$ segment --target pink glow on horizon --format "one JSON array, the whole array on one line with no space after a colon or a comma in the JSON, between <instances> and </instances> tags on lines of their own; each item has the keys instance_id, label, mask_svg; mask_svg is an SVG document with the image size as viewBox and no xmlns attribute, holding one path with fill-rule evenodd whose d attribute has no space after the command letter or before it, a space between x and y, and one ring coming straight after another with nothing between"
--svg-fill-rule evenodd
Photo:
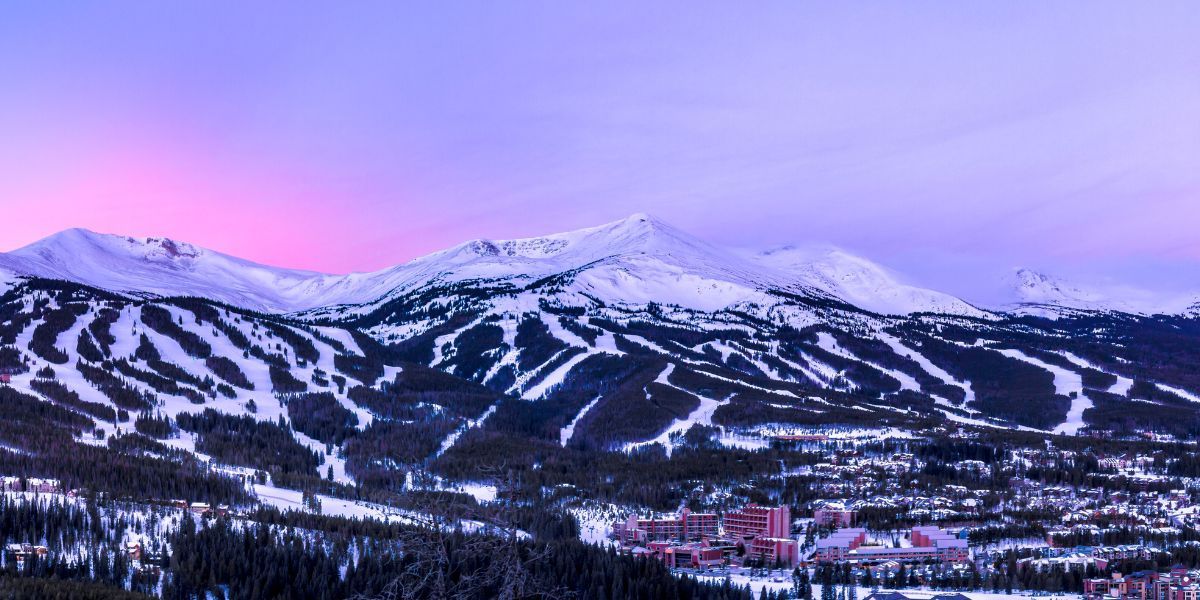
<instances>
[{"instance_id":1,"label":"pink glow on horizon","mask_svg":"<svg viewBox=\"0 0 1200 600\"><path fill-rule=\"evenodd\" d=\"M729 4L555 3L537 7L366 2L348 6L276 6L253 3L219 9L203 2L135 3L116 2L66 8L53 2L5 5L0 15L0 250L14 249L71 226L126 235L171 237L260 263L328 272L373 271L476 237L514 238L571 230L647 211L707 241L737 247L828 241L950 289L985 271L1051 263L1108 266L1118 261L1192 261L1191 282L1200 256L1194 225L1200 217L1200 3L1167 1L1148 8L1121 2L872 5L768 2L750 12Z\"/></svg>"},{"instance_id":2,"label":"pink glow on horizon","mask_svg":"<svg viewBox=\"0 0 1200 600\"><path fill-rule=\"evenodd\" d=\"M128 139L107 147L101 156L89 156L75 164L60 162L0 183L0 197L36 199L15 224L20 228L7 234L11 250L73 226L100 232L141 237L168 237L267 265L334 273L380 269L437 247L435 240L410 235L400 238L386 235L386 229L336 200L343 191L325 182L316 173L298 166L269 170L262 165L232 164L192 143L172 143L156 138Z\"/></svg>"}]
</instances>

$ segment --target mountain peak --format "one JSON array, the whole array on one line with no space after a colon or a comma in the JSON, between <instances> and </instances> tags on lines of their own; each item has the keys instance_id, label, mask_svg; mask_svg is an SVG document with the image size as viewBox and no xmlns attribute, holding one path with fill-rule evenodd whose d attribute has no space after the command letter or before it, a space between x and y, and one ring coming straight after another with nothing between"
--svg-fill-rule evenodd
<instances>
[{"instance_id":1,"label":"mountain peak","mask_svg":"<svg viewBox=\"0 0 1200 600\"><path fill-rule=\"evenodd\" d=\"M208 250L192 244L164 237L137 237L100 233L85 228L72 228L57 233L8 253L0 253L0 271L16 276L30 276L71 281L115 292L139 296L200 296L257 310L284 311L305 308L311 289L300 290L299 286L328 277L315 273L269 267Z\"/></svg>"},{"instance_id":2,"label":"mountain peak","mask_svg":"<svg viewBox=\"0 0 1200 600\"><path fill-rule=\"evenodd\" d=\"M500 240L481 238L464 243L447 250L419 258L415 262L439 260L448 255L482 258L547 259L567 254L575 255L588 254L592 260L615 255L655 252L654 246L668 246L680 244L687 246L696 246L703 243L689 235L646 213L636 213L625 218L601 225L535 237ZM667 240L655 241L663 235Z\"/></svg>"},{"instance_id":3,"label":"mountain peak","mask_svg":"<svg viewBox=\"0 0 1200 600\"><path fill-rule=\"evenodd\" d=\"M528 282L565 274L582 295L635 305L652 301L714 311L741 302L769 302L772 289L834 298L878 314L944 313L989 318L996 316L951 295L915 286L885 267L834 246L819 244L788 245L753 254L734 252L711 244L646 213L638 213L602 225L536 237L503 240L477 239L374 273L330 275L265 266L164 237L134 237L99 233L83 228L68 229L9 253L0 253L0 273L68 280L120 293L168 296L200 296L267 312L291 312L338 305L360 305L436 282L517 280ZM1015 269L1011 286L1021 311L1059 312L1059 308L1171 314L1197 310L1197 295L1169 296L1112 283L1083 288L1029 268Z\"/></svg>"},{"instance_id":4,"label":"mountain peak","mask_svg":"<svg viewBox=\"0 0 1200 600\"><path fill-rule=\"evenodd\" d=\"M1019 304L1027 306L1020 312L1052 317L1056 309L1070 309L1092 311L1112 311L1137 314L1185 314L1197 300L1196 294L1148 290L1116 282L1089 283L1081 285L1028 268L1020 268L1015 271L1013 287ZM1036 307L1054 307L1049 312Z\"/></svg>"},{"instance_id":5,"label":"mountain peak","mask_svg":"<svg viewBox=\"0 0 1200 600\"><path fill-rule=\"evenodd\" d=\"M36 258L57 263L78 258L82 255L108 254L153 261L174 261L195 259L206 253L204 249L190 244L163 237L138 238L97 232L83 228L70 228L13 251L8 256Z\"/></svg>"},{"instance_id":6,"label":"mountain peak","mask_svg":"<svg viewBox=\"0 0 1200 600\"><path fill-rule=\"evenodd\" d=\"M1016 293L1021 302L1043 304L1071 304L1081 302L1092 302L1098 299L1094 295L1073 285L1032 269L1023 267L1016 270L1014 274Z\"/></svg>"},{"instance_id":7,"label":"mountain peak","mask_svg":"<svg viewBox=\"0 0 1200 600\"><path fill-rule=\"evenodd\" d=\"M988 317L987 313L951 295L906 284L884 266L831 245L821 244L780 246L758 253L754 260L797 278L803 285L815 288L858 307L882 314L910 314L920 312L933 312L957 314L978 317Z\"/></svg>"},{"instance_id":8,"label":"mountain peak","mask_svg":"<svg viewBox=\"0 0 1200 600\"><path fill-rule=\"evenodd\" d=\"M621 220L621 222L629 224L643 224L641 223L652 224L658 222L658 219L647 213L641 212L636 212Z\"/></svg>"},{"instance_id":9,"label":"mountain peak","mask_svg":"<svg viewBox=\"0 0 1200 600\"><path fill-rule=\"evenodd\" d=\"M555 235L558 236L575 236L579 237L596 234L602 234L612 236L629 236L650 235L667 232L675 232L679 235L687 235L660 219L649 214L639 212L618 220L613 221L597 226L588 227Z\"/></svg>"}]
</instances>

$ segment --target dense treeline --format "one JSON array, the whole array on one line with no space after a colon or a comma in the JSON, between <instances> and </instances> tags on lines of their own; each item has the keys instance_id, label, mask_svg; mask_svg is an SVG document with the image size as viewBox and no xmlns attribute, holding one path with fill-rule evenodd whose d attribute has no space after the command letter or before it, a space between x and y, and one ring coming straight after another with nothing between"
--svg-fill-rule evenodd
<instances>
[{"instance_id":1,"label":"dense treeline","mask_svg":"<svg viewBox=\"0 0 1200 600\"><path fill-rule=\"evenodd\" d=\"M261 323L265 329L290 347L294 356L310 363L315 363L319 360L320 354L312 339L287 326L264 320Z\"/></svg>"},{"instance_id":2,"label":"dense treeline","mask_svg":"<svg viewBox=\"0 0 1200 600\"><path fill-rule=\"evenodd\" d=\"M208 357L205 361L206 366L218 377L235 386L245 390L255 390L253 383L249 381L245 374L234 361L226 357L213 355Z\"/></svg>"},{"instance_id":3,"label":"dense treeline","mask_svg":"<svg viewBox=\"0 0 1200 600\"><path fill-rule=\"evenodd\" d=\"M452 414L470 418L477 417L497 400L498 394L486 387L422 365L404 364L403 369L392 381L381 382L379 388L385 397L385 401L406 404L428 404L440 406Z\"/></svg>"},{"instance_id":4,"label":"dense treeline","mask_svg":"<svg viewBox=\"0 0 1200 600\"><path fill-rule=\"evenodd\" d=\"M347 440L344 451L347 461L347 470L362 486L393 490L404 489L407 467L421 463L433 456L441 444L459 425L459 420L433 414L428 420L416 423L410 423L376 420Z\"/></svg>"},{"instance_id":5,"label":"dense treeline","mask_svg":"<svg viewBox=\"0 0 1200 600\"><path fill-rule=\"evenodd\" d=\"M381 359L374 356L361 356L341 354L335 354L334 359L334 366L340 373L357 380L368 386L373 385L384 373L384 367Z\"/></svg>"},{"instance_id":6,"label":"dense treeline","mask_svg":"<svg viewBox=\"0 0 1200 600\"><path fill-rule=\"evenodd\" d=\"M128 414L123 410L119 412L109 405L97 402L83 400L78 393L68 388L58 381L47 379L35 378L30 383L31 389L56 402L83 412L98 419L109 422L114 422L128 420Z\"/></svg>"},{"instance_id":7,"label":"dense treeline","mask_svg":"<svg viewBox=\"0 0 1200 600\"><path fill-rule=\"evenodd\" d=\"M472 381L483 381L493 364L495 356L508 350L508 346L504 342L504 332L501 327L490 322L477 325L459 333L453 343L453 348L442 348L443 361L438 364L438 368L452 372L459 376Z\"/></svg>"},{"instance_id":8,"label":"dense treeline","mask_svg":"<svg viewBox=\"0 0 1200 600\"><path fill-rule=\"evenodd\" d=\"M7 372L21 372L29 370L25 357L18 349L12 346L0 346L0 370Z\"/></svg>"},{"instance_id":9,"label":"dense treeline","mask_svg":"<svg viewBox=\"0 0 1200 600\"><path fill-rule=\"evenodd\" d=\"M65 305L57 309L44 312L42 316L42 322L34 328L29 347L36 355L54 364L67 364L70 355L56 346L59 335L72 327L78 317L88 312L88 306L82 303Z\"/></svg>"},{"instance_id":10,"label":"dense treeline","mask_svg":"<svg viewBox=\"0 0 1200 600\"><path fill-rule=\"evenodd\" d=\"M0 450L0 473L28 477L47 477L61 480L65 489L80 488L109 493L115 496L141 499L161 497L181 497L236 504L246 500L240 484L230 479L207 472L201 463L190 457L168 460L154 457L119 454L100 447L76 442L73 438L92 431L94 423L82 415L9 388L0 386L0 439L6 447L19 450Z\"/></svg>"},{"instance_id":11,"label":"dense treeline","mask_svg":"<svg viewBox=\"0 0 1200 600\"><path fill-rule=\"evenodd\" d=\"M359 420L355 414L341 405L331 392L298 394L286 400L289 419L295 429L319 441L340 446L342 442L353 435Z\"/></svg>"},{"instance_id":12,"label":"dense treeline","mask_svg":"<svg viewBox=\"0 0 1200 600\"><path fill-rule=\"evenodd\" d=\"M438 412L436 407L409 400L381 391L376 388L359 385L354 385L347 391L347 397L357 405L363 407L376 417L389 420L412 421L425 419L434 415Z\"/></svg>"},{"instance_id":13,"label":"dense treeline","mask_svg":"<svg viewBox=\"0 0 1200 600\"><path fill-rule=\"evenodd\" d=\"M147 454L160 457L183 459L187 458L187 452L176 448L172 448L153 438L138 432L124 432L109 437L107 441L107 447L115 451L128 454L143 455Z\"/></svg>"},{"instance_id":14,"label":"dense treeline","mask_svg":"<svg viewBox=\"0 0 1200 600\"><path fill-rule=\"evenodd\" d=\"M973 407L987 414L1039 429L1050 429L1064 421L1071 402L1068 397L1056 395L1053 376L1049 371L1019 360L1007 357L994 350L973 346L962 346L945 342L927 335L904 331L908 341L928 359L960 380L969 381L976 395Z\"/></svg>"},{"instance_id":15,"label":"dense treeline","mask_svg":"<svg viewBox=\"0 0 1200 600\"><path fill-rule=\"evenodd\" d=\"M151 369L160 376L175 385L186 384L211 393L215 383L211 376L200 377L193 374L177 364L164 360L156 347L143 332L139 339L139 344L135 351L135 358L142 361Z\"/></svg>"},{"instance_id":16,"label":"dense treeline","mask_svg":"<svg viewBox=\"0 0 1200 600\"><path fill-rule=\"evenodd\" d=\"M79 333L76 346L76 352L82 359L96 363L102 362L105 358L105 354L93 340L92 336L87 329L82 329Z\"/></svg>"},{"instance_id":17,"label":"dense treeline","mask_svg":"<svg viewBox=\"0 0 1200 600\"><path fill-rule=\"evenodd\" d=\"M296 378L289 369L281 368L270 364L269 371L273 389L276 393L285 394L293 394L307 391L308 387L306 383Z\"/></svg>"},{"instance_id":18,"label":"dense treeline","mask_svg":"<svg viewBox=\"0 0 1200 600\"><path fill-rule=\"evenodd\" d=\"M689 447L677 448L670 458L657 445L634 453L593 452L571 447L564 448L555 441L531 441L527 438L482 429L467 431L451 449L432 463L435 471L450 478L470 480L480 472L507 468L519 474L522 482L522 493L528 492L530 501L540 495L540 490L562 487L592 499L641 505L661 510L673 510L685 501L697 506L704 502L704 490L711 490L723 485L736 486L753 479L763 486L771 486L770 480L786 466L812 462L813 458L805 453L771 449L754 452L744 450Z\"/></svg>"},{"instance_id":19,"label":"dense treeline","mask_svg":"<svg viewBox=\"0 0 1200 600\"><path fill-rule=\"evenodd\" d=\"M559 541L546 546L501 538L482 542L474 535L415 530L402 533L405 547L420 551L400 554L392 543L374 541L352 561L343 546L331 546L287 530L274 530L263 525L235 529L226 521L220 520L204 528L191 527L188 520L173 541L170 573L163 590L167 600L199 598L219 589L227 589L231 600L256 598L339 599L358 594L369 596L381 595L390 587L399 586L419 597L454 597L481 600L500 597L516 582L520 587L514 598L531 598L551 594L599 600L678 598L752 600L748 591L722 585L703 585L690 578L676 578L658 561L619 554L573 541Z\"/></svg>"},{"instance_id":20,"label":"dense treeline","mask_svg":"<svg viewBox=\"0 0 1200 600\"><path fill-rule=\"evenodd\" d=\"M518 365L522 371L529 371L547 362L553 357L570 349L568 345L551 334L545 323L536 316L523 316L517 327L514 343L520 350L518 357Z\"/></svg>"},{"instance_id":21,"label":"dense treeline","mask_svg":"<svg viewBox=\"0 0 1200 600\"><path fill-rule=\"evenodd\" d=\"M210 345L198 335L183 328L182 324L175 321L170 311L162 307L151 304L142 305L141 314L142 322L151 329L178 342L183 350L190 356L203 359L211 355L212 351Z\"/></svg>"},{"instance_id":22,"label":"dense treeline","mask_svg":"<svg viewBox=\"0 0 1200 600\"><path fill-rule=\"evenodd\" d=\"M262 470L316 475L316 466L322 464L319 455L295 441L286 425L260 421L248 416L230 416L208 408L198 414L180 413L175 420L180 428L198 434L197 450L229 464L250 466Z\"/></svg>"},{"instance_id":23,"label":"dense treeline","mask_svg":"<svg viewBox=\"0 0 1200 600\"><path fill-rule=\"evenodd\" d=\"M0 573L0 599L7 600L151 600L154 596L129 591L113 586L86 580L62 579L63 575L74 575L81 578L88 576L80 570L74 570L67 568L59 568L56 563L45 567L32 567L28 575L16 575L6 572ZM54 578L39 577L39 571L49 576Z\"/></svg>"},{"instance_id":24,"label":"dense treeline","mask_svg":"<svg viewBox=\"0 0 1200 600\"><path fill-rule=\"evenodd\" d=\"M174 434L176 429L172 420L168 417L159 414L155 415L144 413L138 415L134 423L136 431L154 438L165 439L170 437Z\"/></svg>"},{"instance_id":25,"label":"dense treeline","mask_svg":"<svg viewBox=\"0 0 1200 600\"><path fill-rule=\"evenodd\" d=\"M188 398L193 404L204 404L205 396L198 390L182 385L175 380L157 373L138 368L124 359L119 359L107 361L100 367L104 369L115 370L128 377L143 382L158 392L164 394L176 395Z\"/></svg>"},{"instance_id":26,"label":"dense treeline","mask_svg":"<svg viewBox=\"0 0 1200 600\"><path fill-rule=\"evenodd\" d=\"M100 309L87 327L92 337L106 356L111 355L111 346L116 343L116 339L111 332L111 327L120 317L120 312L113 308L107 306Z\"/></svg>"},{"instance_id":27,"label":"dense treeline","mask_svg":"<svg viewBox=\"0 0 1200 600\"><path fill-rule=\"evenodd\" d=\"M145 393L131 385L121 378L113 375L111 371L101 367L96 367L86 363L80 362L75 366L85 380L97 388L117 406L123 409L139 411L149 409L157 403L157 399L151 394Z\"/></svg>"}]
</instances>

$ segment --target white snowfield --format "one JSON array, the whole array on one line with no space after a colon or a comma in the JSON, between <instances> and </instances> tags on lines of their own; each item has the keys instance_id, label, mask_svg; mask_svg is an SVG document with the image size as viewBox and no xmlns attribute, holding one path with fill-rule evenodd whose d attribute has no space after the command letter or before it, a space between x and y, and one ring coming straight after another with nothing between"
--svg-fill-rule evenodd
<instances>
[{"instance_id":1,"label":"white snowfield","mask_svg":"<svg viewBox=\"0 0 1200 600\"><path fill-rule=\"evenodd\" d=\"M669 379L675 368L675 364L668 364L656 379L655 383L668 386L699 399L699 405L685 417L675 419L665 430L655 437L645 441L626 444L623 449L627 452L650 445L659 444L664 448L668 457L672 454L674 447L674 437L684 434L695 425L708 426L713 426L712 418L717 408L728 403L731 398L719 400L699 395L671 383ZM647 389L647 396L652 393Z\"/></svg>"},{"instance_id":2,"label":"white snowfield","mask_svg":"<svg viewBox=\"0 0 1200 600\"><path fill-rule=\"evenodd\" d=\"M1200 403L1200 396L1187 391L1180 388L1159 383L1154 384L1161 390L1181 397L1192 402Z\"/></svg>"},{"instance_id":3,"label":"white snowfield","mask_svg":"<svg viewBox=\"0 0 1200 600\"><path fill-rule=\"evenodd\" d=\"M718 248L642 213L601 226L534 238L507 240L474 240L377 272L334 275L270 267L166 238L136 238L70 229L0 256L0 269L9 273L72 280L108 290L134 295L199 296L261 311L294 312L373 303L397 293L433 284L472 280L505 280L527 284L549 276L568 274L567 294L587 294L614 304L644 305L653 302L712 312L748 302L768 306L778 302L765 291L775 288L802 295L836 298L885 315L929 311L985 317L990 314L948 295L902 284L882 267L838 250L805 255L792 248L751 255Z\"/></svg>"},{"instance_id":4,"label":"white snowfield","mask_svg":"<svg viewBox=\"0 0 1200 600\"><path fill-rule=\"evenodd\" d=\"M899 382L902 390L920 391L920 385L913 377L905 373L882 366L859 358L839 345L832 335L826 332L818 332L818 346L827 352L866 365L891 377Z\"/></svg>"},{"instance_id":5,"label":"white snowfield","mask_svg":"<svg viewBox=\"0 0 1200 600\"><path fill-rule=\"evenodd\" d=\"M1082 368L1088 368L1106 373L1116 377L1116 382L1106 390L1109 393L1122 396L1128 396L1131 389L1134 384L1133 380L1127 377L1110 373L1074 354L1069 352L1058 352L1073 364Z\"/></svg>"},{"instance_id":6,"label":"white snowfield","mask_svg":"<svg viewBox=\"0 0 1200 600\"><path fill-rule=\"evenodd\" d=\"M493 531L493 527L479 521L463 520L452 523L446 523L427 514L404 510L361 500L350 500L319 494L314 495L319 507L309 507L303 502L303 492L268 485L254 484L252 490L261 503L275 507L283 511L291 510L315 513L352 519L370 518L385 522L431 526L440 525L446 527L461 528L463 532ZM518 530L515 535L522 539L529 539L529 533Z\"/></svg>"},{"instance_id":7,"label":"white snowfield","mask_svg":"<svg viewBox=\"0 0 1200 600\"><path fill-rule=\"evenodd\" d=\"M997 351L1008 357L1023 361L1048 371L1053 375L1056 394L1069 396L1073 395L1065 421L1054 428L1052 433L1074 435L1085 426L1083 415L1084 411L1094 406L1093 401L1085 394L1081 375L1076 372L1048 363L1026 355L1020 351L1008 349L1002 349Z\"/></svg>"},{"instance_id":8,"label":"white snowfield","mask_svg":"<svg viewBox=\"0 0 1200 600\"><path fill-rule=\"evenodd\" d=\"M1192 313L1200 300L1200 295L1195 292L1174 292L1154 291L1123 284L1083 285L1057 278L1023 267L1014 273L1012 286L1016 301L1015 312L1055 318L1065 310L1113 312L1146 315L1160 314L1181 315Z\"/></svg>"},{"instance_id":9,"label":"white snowfield","mask_svg":"<svg viewBox=\"0 0 1200 600\"><path fill-rule=\"evenodd\" d=\"M757 253L752 257L755 261L794 275L806 284L812 287L860 308L883 315L904 315L921 312L928 312L986 318L992 318L992 314L951 295L902 283L899 277L882 266L834 247L812 245L808 246L786 246Z\"/></svg>"},{"instance_id":10,"label":"white snowfield","mask_svg":"<svg viewBox=\"0 0 1200 600\"><path fill-rule=\"evenodd\" d=\"M968 406L974 403L975 395L970 382L957 380L948 372L934 364L919 352L905 345L897 338L885 333L877 333L876 337L890 346L897 355L907 357L914 361L927 373L939 379L946 384L958 387L964 390L965 396L964 405Z\"/></svg>"},{"instance_id":11,"label":"white snowfield","mask_svg":"<svg viewBox=\"0 0 1200 600\"><path fill-rule=\"evenodd\" d=\"M904 283L904 278L869 260L828 245L790 245L763 251L726 250L698 239L646 214L638 214L600 226L532 238L505 240L477 239L375 272L338 275L266 266L167 238L136 238L72 228L0 256L0 278L7 287L13 276L28 275L69 280L132 296L200 296L255 310L281 313L306 312L332 316L365 310L391 297L427 286L466 281L510 282L522 286L556 275L566 283L561 295L575 299L598 298L609 304L643 306L651 302L711 312L737 306L780 306L770 289L820 299L834 299L880 315L943 314L992 319L999 315L949 294ZM1026 268L1015 272L1011 303L1004 305L1015 312L1055 316L1063 309L1118 311L1143 314L1186 314L1200 304L1200 293L1156 293L1128 286L1089 287L1073 285Z\"/></svg>"}]
</instances>

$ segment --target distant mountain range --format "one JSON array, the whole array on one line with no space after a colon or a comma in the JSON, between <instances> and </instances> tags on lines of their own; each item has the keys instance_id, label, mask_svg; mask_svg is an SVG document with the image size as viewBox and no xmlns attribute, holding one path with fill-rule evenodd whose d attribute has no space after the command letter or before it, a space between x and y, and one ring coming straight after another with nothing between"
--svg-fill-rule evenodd
<instances>
[{"instance_id":1,"label":"distant mountain range","mask_svg":"<svg viewBox=\"0 0 1200 600\"><path fill-rule=\"evenodd\" d=\"M717 310L749 302L764 302L771 290L829 298L878 314L938 313L985 318L996 312L1051 312L1056 308L1148 314L1183 314L1200 302L1199 296L1163 300L1132 289L1101 291L1077 286L1028 269L1017 270L1012 285L1012 304L981 308L951 295L902 283L904 278L869 260L829 246L788 246L757 252L733 251L713 246L648 215L636 214L620 221L571 232L519 240L474 240L377 272L336 275L270 267L166 238L137 238L96 233L82 229L67 230L0 256L0 273L66 280L133 296L182 296L201 297L264 312L291 313L337 306L371 304L394 294L436 283L472 280L531 281L570 273L578 285L572 290L608 302L673 304L698 310Z\"/></svg>"},{"instance_id":2,"label":"distant mountain range","mask_svg":"<svg viewBox=\"0 0 1200 600\"><path fill-rule=\"evenodd\" d=\"M0 371L11 373L11 385L125 432L133 426L131 414L159 414L170 421L206 408L267 423L307 419L290 404L297 394L319 394L304 401L330 416L338 406L356 416L357 427L330 439L296 433L298 443L323 450L320 474L332 469L340 480L391 476L381 464L411 465L515 449L614 451L708 443L740 447L761 443L775 433L833 426L926 428L1006 428L1053 434L1158 432L1183 438L1200 432L1200 321L1191 300L1163 304L1141 295L1088 290L1027 270L1016 272L1015 305L981 308L947 293L917 287L871 261L829 247L807 246L748 252L717 247L644 214L596 227L530 239L475 240L374 273L330 275L268 267L172 240L105 235L74 229L0 256ZM190 451L186 435L168 442Z\"/></svg>"}]
</instances>

